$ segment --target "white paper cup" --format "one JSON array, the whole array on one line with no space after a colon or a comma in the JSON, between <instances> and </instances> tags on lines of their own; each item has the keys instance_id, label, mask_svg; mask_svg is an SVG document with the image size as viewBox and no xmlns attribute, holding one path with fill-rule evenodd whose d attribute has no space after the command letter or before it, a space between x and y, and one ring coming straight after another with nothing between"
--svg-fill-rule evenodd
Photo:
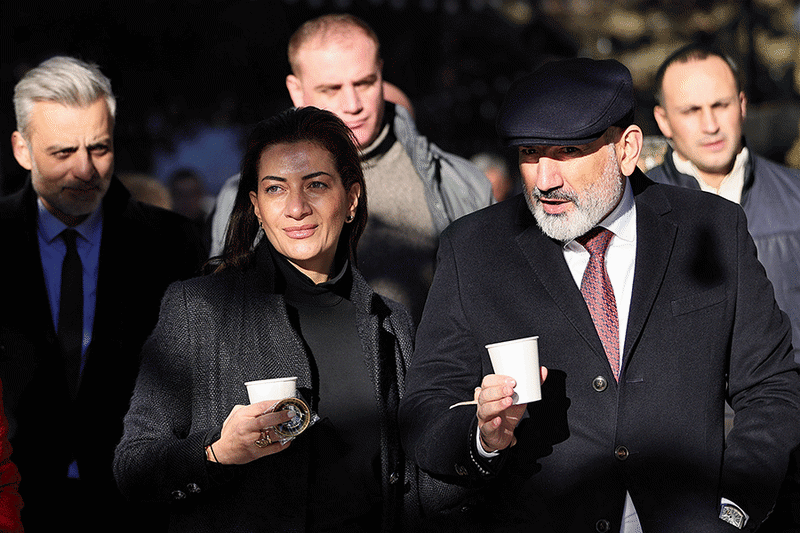
<instances>
[{"instance_id":1,"label":"white paper cup","mask_svg":"<svg viewBox=\"0 0 800 533\"><path fill-rule=\"evenodd\" d=\"M296 377L286 377L282 378L267 379L245 382L250 402L252 404L268 400L279 400L294 396L296 391Z\"/></svg>"},{"instance_id":2,"label":"white paper cup","mask_svg":"<svg viewBox=\"0 0 800 533\"><path fill-rule=\"evenodd\" d=\"M493 367L495 374L511 376L516 382L512 399L514 404L528 403L541 400L541 391L540 370L538 352L538 336L536 336L486 345Z\"/></svg>"}]
</instances>

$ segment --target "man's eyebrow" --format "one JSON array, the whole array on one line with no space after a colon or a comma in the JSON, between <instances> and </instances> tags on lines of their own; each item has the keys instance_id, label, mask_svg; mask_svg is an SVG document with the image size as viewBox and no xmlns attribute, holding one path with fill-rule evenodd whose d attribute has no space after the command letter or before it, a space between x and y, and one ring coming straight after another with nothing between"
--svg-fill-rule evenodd
<instances>
[{"instance_id":1,"label":"man's eyebrow","mask_svg":"<svg viewBox=\"0 0 800 533\"><path fill-rule=\"evenodd\" d=\"M373 73L368 75L367 75L355 81L354 84L367 83L372 83L376 81L378 77L377 74Z\"/></svg>"},{"instance_id":2,"label":"man's eyebrow","mask_svg":"<svg viewBox=\"0 0 800 533\"><path fill-rule=\"evenodd\" d=\"M332 89L336 90L342 87L342 84L337 84L333 83L335 84L321 84L317 85L314 89L317 91Z\"/></svg>"},{"instance_id":3,"label":"man's eyebrow","mask_svg":"<svg viewBox=\"0 0 800 533\"><path fill-rule=\"evenodd\" d=\"M723 104L730 104L736 101L736 99L728 97L722 97L712 101L707 105L712 106ZM704 104L691 103L687 103L687 104L677 107L681 110L691 110L698 109L702 108Z\"/></svg>"},{"instance_id":4,"label":"man's eyebrow","mask_svg":"<svg viewBox=\"0 0 800 533\"><path fill-rule=\"evenodd\" d=\"M356 85L368 83L373 83L378 80L378 75L374 73L367 75L352 82L353 85ZM344 85L340 83L333 83L327 84L323 83L315 86L315 90L319 91L331 89L336 90L340 89Z\"/></svg>"},{"instance_id":5,"label":"man's eyebrow","mask_svg":"<svg viewBox=\"0 0 800 533\"><path fill-rule=\"evenodd\" d=\"M54 153L64 151L76 151L79 149L79 145L71 144L55 144L45 148L46 153ZM105 137L94 141L86 145L89 150L100 147L111 146L111 138Z\"/></svg>"},{"instance_id":6,"label":"man's eyebrow","mask_svg":"<svg viewBox=\"0 0 800 533\"><path fill-rule=\"evenodd\" d=\"M56 144L48 147L44 150L48 153L54 153L64 151L76 151L78 146L72 145L64 145Z\"/></svg>"}]
</instances>

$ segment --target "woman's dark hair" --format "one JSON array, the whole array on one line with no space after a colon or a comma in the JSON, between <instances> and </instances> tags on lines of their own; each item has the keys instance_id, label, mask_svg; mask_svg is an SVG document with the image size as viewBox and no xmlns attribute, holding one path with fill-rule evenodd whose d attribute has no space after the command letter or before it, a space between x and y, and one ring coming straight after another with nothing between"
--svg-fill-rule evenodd
<instances>
[{"instance_id":1,"label":"woman's dark hair","mask_svg":"<svg viewBox=\"0 0 800 533\"><path fill-rule=\"evenodd\" d=\"M337 116L330 112L309 106L289 109L259 123L254 127L247 140L246 151L241 164L240 181L227 231L222 261L217 270L246 267L252 259L253 243L260 229L249 194L258 190L258 168L262 153L272 145L307 141L317 144L332 155L336 169L341 177L343 187L348 193L355 182L360 184L361 190L354 220L344 225L339 241L346 237L349 247L349 258L355 266L357 261L356 248L367 222L366 188L358 149L351 131Z\"/></svg>"}]
</instances>

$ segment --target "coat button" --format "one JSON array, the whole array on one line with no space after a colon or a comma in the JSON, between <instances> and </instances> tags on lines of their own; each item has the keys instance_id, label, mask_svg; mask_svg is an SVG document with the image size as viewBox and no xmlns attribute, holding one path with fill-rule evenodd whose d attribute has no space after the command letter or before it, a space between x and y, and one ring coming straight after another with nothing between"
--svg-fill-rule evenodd
<instances>
[{"instance_id":1,"label":"coat button","mask_svg":"<svg viewBox=\"0 0 800 533\"><path fill-rule=\"evenodd\" d=\"M602 392L607 389L608 384L607 379L602 376L598 376L593 379L592 385L593 389L598 392Z\"/></svg>"},{"instance_id":2,"label":"coat button","mask_svg":"<svg viewBox=\"0 0 800 533\"><path fill-rule=\"evenodd\" d=\"M455 470L458 475L463 476L467 476L468 474L468 470L462 465L456 464L455 466Z\"/></svg>"},{"instance_id":3,"label":"coat button","mask_svg":"<svg viewBox=\"0 0 800 533\"><path fill-rule=\"evenodd\" d=\"M618 460L622 461L626 460L629 456L629 450L624 446L618 446L615 450L615 455Z\"/></svg>"},{"instance_id":4,"label":"coat button","mask_svg":"<svg viewBox=\"0 0 800 533\"><path fill-rule=\"evenodd\" d=\"M596 521L595 527L596 531L600 533L605 533L609 531L610 531L611 527L610 521L603 519Z\"/></svg>"},{"instance_id":5,"label":"coat button","mask_svg":"<svg viewBox=\"0 0 800 533\"><path fill-rule=\"evenodd\" d=\"M390 484L394 484L398 482L400 478L399 474L397 472L393 472L390 474L389 481Z\"/></svg>"},{"instance_id":6,"label":"coat button","mask_svg":"<svg viewBox=\"0 0 800 533\"><path fill-rule=\"evenodd\" d=\"M183 491L177 490L176 490L171 493L172 500L181 500L186 499L186 495Z\"/></svg>"},{"instance_id":7,"label":"coat button","mask_svg":"<svg viewBox=\"0 0 800 533\"><path fill-rule=\"evenodd\" d=\"M198 494L201 492L201 488L195 483L189 483L186 488L186 491L191 494Z\"/></svg>"}]
</instances>

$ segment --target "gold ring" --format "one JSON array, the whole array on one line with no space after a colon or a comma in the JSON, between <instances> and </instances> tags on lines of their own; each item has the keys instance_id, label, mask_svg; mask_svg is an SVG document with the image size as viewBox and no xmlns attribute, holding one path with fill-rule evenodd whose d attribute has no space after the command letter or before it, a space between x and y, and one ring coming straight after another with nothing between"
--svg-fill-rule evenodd
<instances>
[{"instance_id":1,"label":"gold ring","mask_svg":"<svg viewBox=\"0 0 800 533\"><path fill-rule=\"evenodd\" d=\"M268 434L267 430L261 430L261 437L255 441L255 445L260 448L265 448L271 444L272 444L272 441Z\"/></svg>"}]
</instances>

